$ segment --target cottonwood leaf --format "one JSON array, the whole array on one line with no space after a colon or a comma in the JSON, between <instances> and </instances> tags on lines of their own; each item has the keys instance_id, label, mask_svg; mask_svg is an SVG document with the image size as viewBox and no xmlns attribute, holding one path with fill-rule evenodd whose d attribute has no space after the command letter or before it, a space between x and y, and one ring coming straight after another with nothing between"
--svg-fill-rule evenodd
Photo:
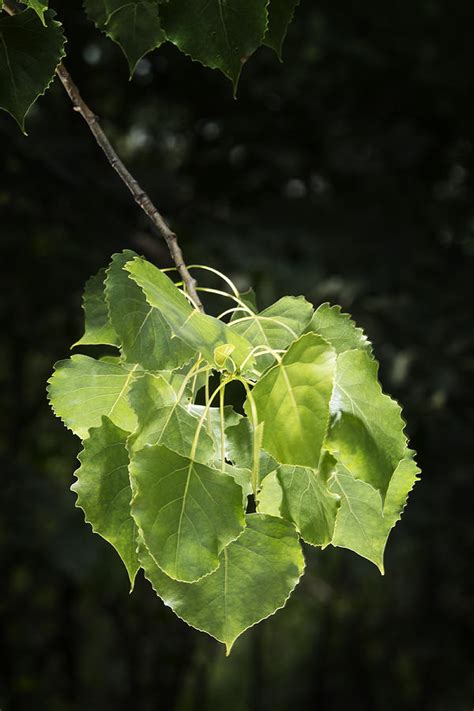
<instances>
[{"instance_id":1,"label":"cottonwood leaf","mask_svg":"<svg viewBox=\"0 0 474 711\"><path fill-rule=\"evenodd\" d=\"M117 364L104 361L99 361L84 355L74 355L69 359L56 362L54 373L48 382L48 395L53 410L66 426L82 439L88 436L88 429L100 426L102 416L108 416L114 424L129 432L134 431L137 424L137 418L127 399L128 391L135 380L142 374L137 365L131 366L123 363Z\"/></svg>"},{"instance_id":2,"label":"cottonwood leaf","mask_svg":"<svg viewBox=\"0 0 474 711\"><path fill-rule=\"evenodd\" d=\"M129 277L129 273L123 269L125 264L137 256L132 250L126 250L119 254L115 254L108 269L105 284L105 291L111 322L120 339L123 354L129 363L138 363L146 370L157 371L169 369L173 370L180 367L191 359L193 351L176 337L172 337L170 327L159 310L149 305L141 288Z\"/></svg>"},{"instance_id":3,"label":"cottonwood leaf","mask_svg":"<svg viewBox=\"0 0 474 711\"><path fill-rule=\"evenodd\" d=\"M293 19L296 7L299 5L300 0L270 0L268 12L268 28L264 39L264 43L275 51L281 62L282 58L282 49L283 43L286 37L289 25Z\"/></svg>"},{"instance_id":4,"label":"cottonwood leaf","mask_svg":"<svg viewBox=\"0 0 474 711\"><path fill-rule=\"evenodd\" d=\"M277 476L277 472L273 471L264 478L258 495L257 512L270 515L277 517L282 517L281 508L283 497L283 491Z\"/></svg>"},{"instance_id":5,"label":"cottonwood leaf","mask_svg":"<svg viewBox=\"0 0 474 711\"><path fill-rule=\"evenodd\" d=\"M253 466L253 429L248 418L244 418L236 425L230 426L226 431L227 458L234 464L239 467L251 470ZM260 448L259 459L259 474L261 480L277 468L278 464L273 457L264 450Z\"/></svg>"},{"instance_id":6,"label":"cottonwood leaf","mask_svg":"<svg viewBox=\"0 0 474 711\"><path fill-rule=\"evenodd\" d=\"M399 405L387 395L383 393L378 380L378 365L366 352L359 350L351 350L340 354L337 359L337 363L334 392L331 402L331 411L334 416L329 432L326 444L327 449L348 469L355 478L361 479L380 491L384 499L393 472L404 455L407 441L404 432L404 423Z\"/></svg>"},{"instance_id":7,"label":"cottonwood leaf","mask_svg":"<svg viewBox=\"0 0 474 711\"><path fill-rule=\"evenodd\" d=\"M268 0L169 0L160 5L160 14L167 37L183 52L206 66L219 69L233 82L235 92L243 65L262 42L266 29Z\"/></svg>"},{"instance_id":8,"label":"cottonwood leaf","mask_svg":"<svg viewBox=\"0 0 474 711\"><path fill-rule=\"evenodd\" d=\"M85 330L83 335L72 347L83 345L103 345L120 346L120 341L117 334L111 324L107 304L105 298L105 283L106 269L101 269L97 274L89 278L85 286L82 303L85 319Z\"/></svg>"},{"instance_id":9,"label":"cottonwood leaf","mask_svg":"<svg viewBox=\"0 0 474 711\"><path fill-rule=\"evenodd\" d=\"M263 346L275 350L284 350L301 335L310 322L313 312L313 306L302 297L286 296L258 314L241 314L239 318L230 322L230 327L248 340L254 346ZM276 360L271 354L256 355L259 370L263 371Z\"/></svg>"},{"instance_id":10,"label":"cottonwood leaf","mask_svg":"<svg viewBox=\"0 0 474 711\"><path fill-rule=\"evenodd\" d=\"M226 463L225 466L225 472L234 479L235 482L241 487L243 496L243 502L244 508L246 507L247 499L252 493L252 480L251 482L252 473L250 469L239 467Z\"/></svg>"},{"instance_id":11,"label":"cottonwood leaf","mask_svg":"<svg viewBox=\"0 0 474 711\"><path fill-rule=\"evenodd\" d=\"M184 295L165 274L156 267L145 260L137 258L126 264L125 269L130 273L131 277L142 289L149 304L160 310L175 336L179 338L196 351L202 353L203 357L211 364L215 364L218 369L224 368L222 362L216 363L216 350L223 345L232 345L232 351L225 365L230 371L234 363L239 369L245 361L248 368L252 365L252 360L249 356L252 347L249 341L233 331L229 326L215 318L200 312L192 307Z\"/></svg>"},{"instance_id":12,"label":"cottonwood leaf","mask_svg":"<svg viewBox=\"0 0 474 711\"><path fill-rule=\"evenodd\" d=\"M141 449L146 445L164 444L170 449L186 457L190 456L199 421L197 417L189 411L186 405L173 388L160 374L146 374L134 382L130 389L129 400L137 416L138 425L136 430L129 439L129 450L135 452ZM200 431L195 450L194 457L197 461L207 463L216 456L213 441L203 426Z\"/></svg>"},{"instance_id":13,"label":"cottonwood leaf","mask_svg":"<svg viewBox=\"0 0 474 711\"><path fill-rule=\"evenodd\" d=\"M341 504L337 517L333 540L334 546L347 548L374 563L383 575L384 571L383 557L389 533L400 518L409 494L418 478L419 469L411 457L407 456L400 463L395 471L389 486L383 507L379 492L365 482L354 478L344 466L339 463L330 480L330 489L341 497Z\"/></svg>"},{"instance_id":14,"label":"cottonwood leaf","mask_svg":"<svg viewBox=\"0 0 474 711\"><path fill-rule=\"evenodd\" d=\"M310 323L306 330L309 332L314 332L320 335L331 344L338 354L342 353L348 350L356 349L363 350L370 354L372 353L372 347L370 342L361 328L357 327L352 320L350 315L342 311L340 306L332 306L328 303L324 303L315 311Z\"/></svg>"},{"instance_id":15,"label":"cottonwood leaf","mask_svg":"<svg viewBox=\"0 0 474 711\"><path fill-rule=\"evenodd\" d=\"M84 448L78 457L81 465L75 473L77 480L70 488L77 494L77 504L84 512L86 521L91 525L94 532L100 535L114 547L124 562L133 589L135 577L140 566L136 552L137 544L137 527L131 516L130 505L132 495L128 471L129 460L126 443L129 433L115 426L108 417L103 417L101 427L90 429L90 437L84 441Z\"/></svg>"},{"instance_id":16,"label":"cottonwood leaf","mask_svg":"<svg viewBox=\"0 0 474 711\"><path fill-rule=\"evenodd\" d=\"M221 423L220 408L216 407L209 408L206 418L204 416L206 408L200 405L190 404L188 407L189 412L199 419L204 418L204 423L203 428L212 440L214 444L216 462L222 460L222 442ZM242 416L235 411L232 406L227 405L223 408L224 442L224 457L230 460L229 449L226 433L228 428L236 426L242 420Z\"/></svg>"},{"instance_id":17,"label":"cottonwood leaf","mask_svg":"<svg viewBox=\"0 0 474 711\"><path fill-rule=\"evenodd\" d=\"M219 566L219 554L229 543L240 535L245 524L241 487L225 473L183 457L163 446L157 445L152 447L148 446L133 455L130 468L134 494L132 505L132 514L140 529L144 542L158 566L168 575L176 580L193 582L209 574Z\"/></svg>"},{"instance_id":18,"label":"cottonwood leaf","mask_svg":"<svg viewBox=\"0 0 474 711\"><path fill-rule=\"evenodd\" d=\"M5 110L15 118L23 132L25 132L25 117L32 105L40 95L44 94L54 79L55 70L64 55L65 38L60 24L53 19L56 14L52 11L45 12L46 27L33 9L28 9L13 16L0 16L0 108Z\"/></svg>"},{"instance_id":19,"label":"cottonwood leaf","mask_svg":"<svg viewBox=\"0 0 474 711\"><path fill-rule=\"evenodd\" d=\"M293 521L303 540L312 545L325 547L332 541L339 503L339 497L329 491L322 475L318 470L306 467L288 466L281 466L277 471L278 480L282 490L281 515L288 520Z\"/></svg>"},{"instance_id":20,"label":"cottonwood leaf","mask_svg":"<svg viewBox=\"0 0 474 711\"><path fill-rule=\"evenodd\" d=\"M325 341L315 334L310 333L303 336L292 344L279 363L269 370L254 387L252 395L258 413L258 422L264 424L263 446L279 463L313 467L318 468L321 452L321 448L326 435L329 418L329 405L332 391L336 360L335 352ZM251 409L247 399L245 406L246 414L251 417Z\"/></svg>"},{"instance_id":21,"label":"cottonwood leaf","mask_svg":"<svg viewBox=\"0 0 474 711\"><path fill-rule=\"evenodd\" d=\"M84 5L88 16L106 35L120 46L129 64L130 76L134 73L136 66L141 58L153 49L157 48L165 41L166 37L161 25L157 0L85 0Z\"/></svg>"},{"instance_id":22,"label":"cottonwood leaf","mask_svg":"<svg viewBox=\"0 0 474 711\"><path fill-rule=\"evenodd\" d=\"M192 585L176 582L161 572L144 546L140 546L139 557L147 577L157 593L176 615L192 626L207 633L224 644L229 654L236 639L249 628L283 608L304 571L304 557L293 525L281 519L259 514L246 515L247 525L242 535L221 552L219 568L215 572Z\"/></svg>"}]
</instances>

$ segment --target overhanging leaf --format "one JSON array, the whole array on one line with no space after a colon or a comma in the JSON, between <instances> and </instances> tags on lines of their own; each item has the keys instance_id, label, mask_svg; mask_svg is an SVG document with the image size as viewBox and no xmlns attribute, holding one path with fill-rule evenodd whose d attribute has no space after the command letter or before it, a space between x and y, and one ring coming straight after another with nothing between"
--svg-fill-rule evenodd
<instances>
[{"instance_id":1,"label":"overhanging leaf","mask_svg":"<svg viewBox=\"0 0 474 711\"><path fill-rule=\"evenodd\" d=\"M399 405L383 392L378 381L378 365L366 352L359 350L350 350L338 355L334 391L331 403L331 411L334 417L327 439L326 447L350 472L354 478L361 479L380 491L384 499L392 475L404 455L406 447L406 438L404 434L404 423Z\"/></svg>"},{"instance_id":2,"label":"overhanging leaf","mask_svg":"<svg viewBox=\"0 0 474 711\"><path fill-rule=\"evenodd\" d=\"M329 406L332 390L336 359L335 352L325 341L315 334L310 333L303 336L291 345L279 364L270 369L254 387L252 395L257 411L259 423L264 423L263 446L280 464L291 464L318 468L322 444L325 438L329 421ZM245 407L247 414L251 416L251 408L247 400Z\"/></svg>"},{"instance_id":3,"label":"overhanging leaf","mask_svg":"<svg viewBox=\"0 0 474 711\"><path fill-rule=\"evenodd\" d=\"M16 120L23 131L25 130L25 117L32 105L40 95L44 94L54 79L55 70L64 55L65 40L61 25L53 19L56 13L49 11L44 15L47 23L45 27L34 10L29 9L12 16L0 16L0 108L10 113Z\"/></svg>"},{"instance_id":4,"label":"overhanging leaf","mask_svg":"<svg viewBox=\"0 0 474 711\"><path fill-rule=\"evenodd\" d=\"M264 39L264 43L275 51L281 62L282 59L282 46L288 31L288 27L292 20L297 6L299 5L300 0L270 0L268 15L268 28Z\"/></svg>"},{"instance_id":5,"label":"overhanging leaf","mask_svg":"<svg viewBox=\"0 0 474 711\"><path fill-rule=\"evenodd\" d=\"M183 52L206 66L219 69L230 78L236 88L243 65L262 42L266 29L268 0L168 0L160 5L160 14L167 37Z\"/></svg>"},{"instance_id":6,"label":"overhanging leaf","mask_svg":"<svg viewBox=\"0 0 474 711\"><path fill-rule=\"evenodd\" d=\"M89 428L100 426L103 415L110 418L114 424L129 432L134 431L137 423L137 418L127 399L128 392L135 379L141 375L137 365L131 366L101 361L82 355L74 355L70 359L59 361L55 366L55 370L48 383L48 394L51 405L56 415L61 418L65 425L81 438L87 437Z\"/></svg>"},{"instance_id":7,"label":"overhanging leaf","mask_svg":"<svg viewBox=\"0 0 474 711\"><path fill-rule=\"evenodd\" d=\"M97 274L91 277L87 282L84 290L82 307L83 307L85 318L85 331L82 337L75 343L73 347L84 345L103 345L120 346L120 341L110 321L108 309L105 298L104 285L106 273L105 269L101 269Z\"/></svg>"},{"instance_id":8,"label":"overhanging leaf","mask_svg":"<svg viewBox=\"0 0 474 711\"><path fill-rule=\"evenodd\" d=\"M95 23L97 27L120 46L128 62L131 76L139 61L145 54L158 47L165 41L166 37L161 25L157 0L85 0L84 5L89 18Z\"/></svg>"},{"instance_id":9,"label":"overhanging leaf","mask_svg":"<svg viewBox=\"0 0 474 711\"><path fill-rule=\"evenodd\" d=\"M292 525L284 520L260 514L246 515L247 526L241 536L221 552L219 568L215 572L192 585L177 582L164 575L156 565L144 546L140 547L139 556L146 575L165 604L172 608L176 615L192 626L207 633L226 645L228 655L236 639L246 630L271 615L284 606L304 571L304 559L295 529Z\"/></svg>"},{"instance_id":10,"label":"overhanging leaf","mask_svg":"<svg viewBox=\"0 0 474 711\"><path fill-rule=\"evenodd\" d=\"M124 563L133 587L136 574L140 566L136 552L137 544L137 529L130 512L131 491L128 470L129 460L126 445L128 433L116 426L105 416L100 427L91 429L89 438L85 441L83 451L79 454L80 468L74 473L78 480L70 487L77 495L77 506L84 510L86 522L90 523L94 532L100 535L116 549Z\"/></svg>"},{"instance_id":11,"label":"overhanging leaf","mask_svg":"<svg viewBox=\"0 0 474 711\"><path fill-rule=\"evenodd\" d=\"M137 256L132 250L126 250L120 254L115 254L107 271L105 291L111 322L120 339L123 354L129 363L138 363L146 370L157 371L178 368L191 359L193 351L176 337L172 337L170 328L159 310L149 305L142 290L129 276L128 272L123 269L125 264Z\"/></svg>"},{"instance_id":12,"label":"overhanging leaf","mask_svg":"<svg viewBox=\"0 0 474 711\"><path fill-rule=\"evenodd\" d=\"M132 505L132 514L140 529L144 542L158 566L168 575L176 580L193 582L209 574L219 566L219 554L229 543L240 535L245 524L241 487L225 473L180 456L163 446L158 445L153 447L147 446L132 456L130 468L134 494Z\"/></svg>"},{"instance_id":13,"label":"overhanging leaf","mask_svg":"<svg viewBox=\"0 0 474 711\"><path fill-rule=\"evenodd\" d=\"M201 353L210 364L214 364L219 369L223 368L222 362L216 363L216 349L223 345L232 345L232 350L227 366L230 370L233 362L239 369L245 361L248 368L252 365L252 360L249 356L251 349L251 344L244 338L235 332L223 322L202 313L192 307L184 296L167 276L157 268L145 260L136 258L125 266L131 277L142 289L149 304L159 310L168 323L174 335L178 337L196 351Z\"/></svg>"}]
</instances>

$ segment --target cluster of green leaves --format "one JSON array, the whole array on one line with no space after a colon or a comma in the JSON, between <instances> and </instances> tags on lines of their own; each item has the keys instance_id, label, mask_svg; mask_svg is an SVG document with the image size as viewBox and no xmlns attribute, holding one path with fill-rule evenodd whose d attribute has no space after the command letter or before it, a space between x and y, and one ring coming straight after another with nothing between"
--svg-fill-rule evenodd
<instances>
[{"instance_id":1,"label":"cluster of green leaves","mask_svg":"<svg viewBox=\"0 0 474 711\"><path fill-rule=\"evenodd\" d=\"M399 519L419 471L407 444L399 405L381 390L371 346L364 334L339 307L324 304L316 310L302 297L285 297L259 312L253 294L241 295L230 280L222 275L231 291L219 292L232 300L232 307L216 318L196 310L179 282L175 284L164 272L128 250L114 256L109 266L88 281L84 292L85 333L75 346L110 346L114 354L96 358L78 354L57 363L49 384L49 398L55 414L84 442L73 490L91 528L113 545L125 563L132 584L140 567L160 597L180 618L224 643L229 651L239 634L284 606L305 569L301 542L324 548L330 544L352 550L383 569L383 553L389 533ZM226 389L231 382L239 382L243 398L240 413L226 403Z\"/></svg>"},{"instance_id":2,"label":"cluster of green leaves","mask_svg":"<svg viewBox=\"0 0 474 711\"><path fill-rule=\"evenodd\" d=\"M299 0L84 0L85 12L95 25L121 47L127 59L131 77L140 59L149 52L169 41L194 60L223 72L233 83L235 92L243 65L259 46L264 44L274 49L280 58L283 41ZM55 13L48 9L48 0L21 0L25 9L16 15L0 14L0 107L13 115L23 129L26 114L36 99L46 91L53 79L55 70L64 55L65 38L61 24L55 19ZM0 11L4 3L0 0Z\"/></svg>"}]
</instances>

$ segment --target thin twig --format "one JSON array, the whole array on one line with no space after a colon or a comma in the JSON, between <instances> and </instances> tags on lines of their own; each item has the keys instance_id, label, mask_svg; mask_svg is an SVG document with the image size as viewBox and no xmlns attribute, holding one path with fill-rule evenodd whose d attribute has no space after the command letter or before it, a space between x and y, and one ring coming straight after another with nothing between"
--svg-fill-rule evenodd
<instances>
[{"instance_id":1,"label":"thin twig","mask_svg":"<svg viewBox=\"0 0 474 711\"><path fill-rule=\"evenodd\" d=\"M87 124L95 139L111 166L117 173L132 195L135 201L148 217L166 243L172 258L177 268L191 300L199 310L204 311L196 289L196 281L191 275L185 264L183 255L176 236L149 197L121 160L101 127L98 118L83 99L78 88L63 63L60 63L56 69L56 73L60 80L72 103L75 111L79 113ZM16 14L17 10L11 0L4 0L3 8L11 15Z\"/></svg>"}]
</instances>

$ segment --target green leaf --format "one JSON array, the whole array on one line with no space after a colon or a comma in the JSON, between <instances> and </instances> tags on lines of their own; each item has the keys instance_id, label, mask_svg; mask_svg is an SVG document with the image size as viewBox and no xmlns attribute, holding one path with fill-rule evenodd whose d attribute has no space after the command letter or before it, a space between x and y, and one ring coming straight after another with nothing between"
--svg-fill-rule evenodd
<instances>
[{"instance_id":1,"label":"green leaf","mask_svg":"<svg viewBox=\"0 0 474 711\"><path fill-rule=\"evenodd\" d=\"M131 76L132 76L139 61L142 57L152 50L158 47L167 39L161 25L157 0L85 0L84 4L87 14L100 30L120 46L128 62Z\"/></svg>"},{"instance_id":2,"label":"green leaf","mask_svg":"<svg viewBox=\"0 0 474 711\"><path fill-rule=\"evenodd\" d=\"M409 494L418 478L419 470L412 457L408 456L400 462L391 480L383 508L380 493L364 481L354 479L346 468L339 464L330 480L330 489L341 497L341 504L337 517L333 541L334 546L347 548L372 562L384 573L383 558L387 540L390 532L400 518Z\"/></svg>"},{"instance_id":3,"label":"green leaf","mask_svg":"<svg viewBox=\"0 0 474 711\"><path fill-rule=\"evenodd\" d=\"M65 40L61 25L53 19L55 14L52 10L46 13L47 26L43 26L42 22L33 10L29 9L13 16L0 16L0 108L6 110L15 118L23 132L25 131L25 117L32 105L40 95L44 94L54 79L55 70L64 55L64 46Z\"/></svg>"},{"instance_id":4,"label":"green leaf","mask_svg":"<svg viewBox=\"0 0 474 711\"><path fill-rule=\"evenodd\" d=\"M222 457L222 445L221 426L220 409L217 407L210 407L204 425L205 430L212 439L214 444L215 455L216 461L220 461ZM237 425L242 420L242 416L237 413L230 404L224 407L224 454L227 459L230 459L229 454L229 448L226 433L228 429ZM206 408L204 406L191 404L188 408L191 413L200 419L204 414Z\"/></svg>"},{"instance_id":5,"label":"green leaf","mask_svg":"<svg viewBox=\"0 0 474 711\"><path fill-rule=\"evenodd\" d=\"M227 449L226 456L234 465L251 471L253 464L253 429L248 419L243 417L237 425L231 426L226 430L226 439ZM273 457L263 450L260 450L259 461L259 471L261 480L277 468L278 464Z\"/></svg>"},{"instance_id":6,"label":"green leaf","mask_svg":"<svg viewBox=\"0 0 474 711\"><path fill-rule=\"evenodd\" d=\"M160 14L167 37L183 52L206 66L219 69L232 80L235 91L243 65L262 42L266 30L267 20L267 0L169 0L160 5Z\"/></svg>"},{"instance_id":7,"label":"green leaf","mask_svg":"<svg viewBox=\"0 0 474 711\"><path fill-rule=\"evenodd\" d=\"M160 445L142 449L133 456L130 467L134 496L132 504L132 514L140 529L144 542L158 566L169 576L180 581L193 582L209 574L219 566L219 554L229 543L240 535L245 524L241 487L227 474L178 455L165 447Z\"/></svg>"},{"instance_id":8,"label":"green leaf","mask_svg":"<svg viewBox=\"0 0 474 711\"><path fill-rule=\"evenodd\" d=\"M240 369L245 359L249 368L252 364L252 359L248 357L251 350L251 344L224 323L193 308L186 298L166 275L153 265L142 259L137 258L126 264L125 269L130 272L132 279L142 288L148 302L152 306L160 310L175 335L196 351L202 353L203 357L211 364L215 364L218 369L222 369L222 362L216 363L216 349L227 343L234 347L226 365L228 369L232 369L232 362Z\"/></svg>"},{"instance_id":9,"label":"green leaf","mask_svg":"<svg viewBox=\"0 0 474 711\"><path fill-rule=\"evenodd\" d=\"M48 383L48 394L51 405L56 415L61 418L65 425L81 438L87 437L89 428L100 426L102 416L108 416L115 425L129 432L134 431L137 423L137 418L127 399L128 392L135 379L141 375L137 365L131 366L100 361L81 355L76 355L68 359L56 363L54 372Z\"/></svg>"},{"instance_id":10,"label":"green leaf","mask_svg":"<svg viewBox=\"0 0 474 711\"><path fill-rule=\"evenodd\" d=\"M121 341L122 351L127 361L131 363L138 363L146 370L157 371L178 368L191 359L193 351L180 340L172 336L170 328L159 310L149 305L141 288L129 278L129 273L122 268L137 255L132 250L126 250L120 254L115 254L107 271L105 290L108 307L112 324Z\"/></svg>"},{"instance_id":11,"label":"green leaf","mask_svg":"<svg viewBox=\"0 0 474 711\"><path fill-rule=\"evenodd\" d=\"M318 470L301 467L283 466L278 469L277 474L282 491L281 515L294 523L304 541L312 545L325 547L332 541L339 502L339 497L329 491L323 477Z\"/></svg>"},{"instance_id":12,"label":"green leaf","mask_svg":"<svg viewBox=\"0 0 474 711\"><path fill-rule=\"evenodd\" d=\"M146 374L134 382L130 389L129 400L137 415L138 423L137 429L129 439L129 447L132 452L136 452L147 445L163 444L173 451L186 457L190 456L193 443L199 420L185 407L183 402L173 388L161 375ZM203 425L201 429L194 457L198 461L206 463L216 457L213 441Z\"/></svg>"},{"instance_id":13,"label":"green leaf","mask_svg":"<svg viewBox=\"0 0 474 711\"><path fill-rule=\"evenodd\" d=\"M310 322L313 312L313 306L302 297L296 297L286 296L258 314L244 314L240 312L239 318L230 322L230 327L248 340L254 346L263 346L275 350L284 350L301 335ZM258 367L261 372L274 363L275 359L271 354L256 356Z\"/></svg>"},{"instance_id":14,"label":"green leaf","mask_svg":"<svg viewBox=\"0 0 474 711\"><path fill-rule=\"evenodd\" d=\"M130 503L132 495L128 472L129 460L126 445L128 433L114 425L107 417L103 417L101 427L91 429L89 438L85 441L83 451L77 456L82 466L74 473L78 480L70 487L77 495L77 506L83 509L86 521L91 525L94 532L100 535L114 547L122 559L128 572L132 588L136 574L140 566L136 552L137 544L137 529L130 513Z\"/></svg>"},{"instance_id":15,"label":"green leaf","mask_svg":"<svg viewBox=\"0 0 474 711\"><path fill-rule=\"evenodd\" d=\"M252 483L251 481L252 473L250 469L243 468L234 466L227 463L225 465L225 472L234 479L235 482L241 487L243 496L243 504L245 509L247 502L247 497L252 494Z\"/></svg>"},{"instance_id":16,"label":"green leaf","mask_svg":"<svg viewBox=\"0 0 474 711\"><path fill-rule=\"evenodd\" d=\"M404 434L404 423L399 405L388 396L384 394L378 381L378 365L366 352L359 350L351 350L338 355L334 391L331 403L331 411L335 418L331 426L326 443L327 448L350 472L356 478L361 479L380 491L384 499L393 472L404 455L406 447L406 438Z\"/></svg>"},{"instance_id":17,"label":"green leaf","mask_svg":"<svg viewBox=\"0 0 474 711\"><path fill-rule=\"evenodd\" d=\"M277 472L273 471L264 478L258 495L257 512L270 515L277 517L282 517L281 508L283 496L283 492L277 476Z\"/></svg>"},{"instance_id":18,"label":"green leaf","mask_svg":"<svg viewBox=\"0 0 474 711\"><path fill-rule=\"evenodd\" d=\"M85 331L83 335L72 347L84 345L104 345L119 346L120 342L116 332L110 322L109 314L104 291L104 284L106 273L105 269L101 269L97 274L89 278L87 282L84 290L82 307L84 311L85 319Z\"/></svg>"},{"instance_id":19,"label":"green leaf","mask_svg":"<svg viewBox=\"0 0 474 711\"><path fill-rule=\"evenodd\" d=\"M334 350L320 337L311 333L303 336L291 345L279 364L270 369L254 387L252 394L257 410L259 424L264 422L263 446L279 463L313 467L318 468L321 452L321 448L326 435L329 418L329 404L332 390L336 359ZM245 407L247 414L252 412L247 400Z\"/></svg>"},{"instance_id":20,"label":"green leaf","mask_svg":"<svg viewBox=\"0 0 474 711\"><path fill-rule=\"evenodd\" d=\"M241 292L239 295L240 300L254 313L257 313L258 309L257 304L257 298L254 289L250 287L245 292ZM241 307L234 311L231 315L229 323L230 323L238 319L242 316L244 312Z\"/></svg>"},{"instance_id":21,"label":"green leaf","mask_svg":"<svg viewBox=\"0 0 474 711\"><path fill-rule=\"evenodd\" d=\"M192 626L207 633L226 645L228 655L236 639L249 628L283 608L304 571L304 559L294 526L284 520L259 514L251 514L246 516L247 526L241 536L221 553L219 569L193 585L180 583L165 576L155 564L144 546L140 547L139 556L146 575L165 604L172 608L176 615Z\"/></svg>"},{"instance_id":22,"label":"green leaf","mask_svg":"<svg viewBox=\"0 0 474 711\"><path fill-rule=\"evenodd\" d=\"M293 19L296 7L299 5L300 0L270 0L269 8L268 27L264 40L264 43L275 51L281 62L282 59L282 46L287 34L288 27Z\"/></svg>"},{"instance_id":23,"label":"green leaf","mask_svg":"<svg viewBox=\"0 0 474 711\"><path fill-rule=\"evenodd\" d=\"M348 350L356 349L363 350L370 354L372 353L372 347L370 342L365 335L362 329L358 328L352 320L349 314L343 313L340 306L332 306L327 303L323 303L315 312L306 332L315 332L321 336L331 344L338 354L342 353Z\"/></svg>"},{"instance_id":24,"label":"green leaf","mask_svg":"<svg viewBox=\"0 0 474 711\"><path fill-rule=\"evenodd\" d=\"M48 8L48 2L43 0L22 0L23 4L24 4L35 11L43 24L43 25L47 25L46 24L44 16Z\"/></svg>"}]
</instances>

